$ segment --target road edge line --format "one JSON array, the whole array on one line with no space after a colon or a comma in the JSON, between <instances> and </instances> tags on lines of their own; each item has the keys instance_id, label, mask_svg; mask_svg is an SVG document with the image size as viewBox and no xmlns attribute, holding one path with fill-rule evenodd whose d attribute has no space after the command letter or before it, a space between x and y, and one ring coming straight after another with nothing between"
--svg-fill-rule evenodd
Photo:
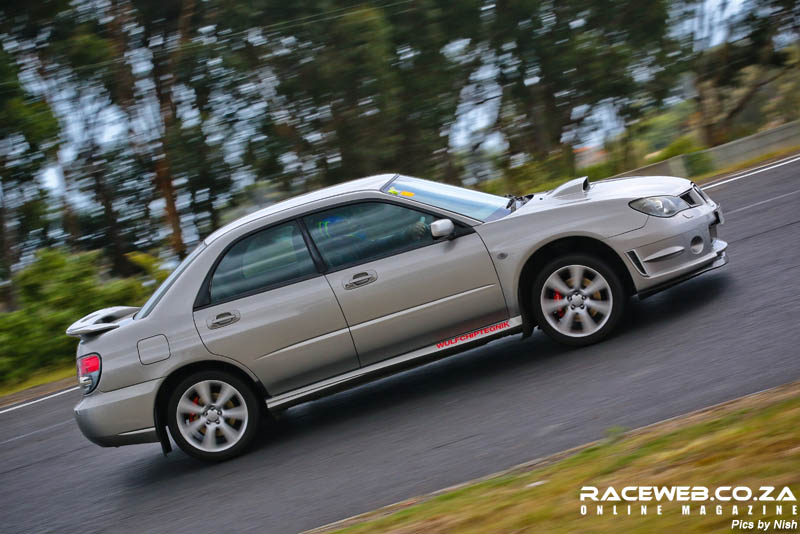
<instances>
[{"instance_id":1,"label":"road edge line","mask_svg":"<svg viewBox=\"0 0 800 534\"><path fill-rule=\"evenodd\" d=\"M0 410L0 415L34 404L59 396L66 393L80 389L80 386L76 386L54 393L29 401L24 402L20 404L13 405L4 409Z\"/></svg>"}]
</instances>

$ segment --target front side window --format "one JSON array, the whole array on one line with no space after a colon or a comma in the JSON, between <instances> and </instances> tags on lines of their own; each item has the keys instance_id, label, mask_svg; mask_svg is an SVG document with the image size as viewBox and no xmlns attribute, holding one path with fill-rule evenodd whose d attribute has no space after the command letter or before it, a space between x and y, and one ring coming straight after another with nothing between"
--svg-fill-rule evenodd
<instances>
[{"instance_id":1,"label":"front side window","mask_svg":"<svg viewBox=\"0 0 800 534\"><path fill-rule=\"evenodd\" d=\"M446 184L411 177L399 176L383 189L385 193L410 199L425 204L467 216L473 219L486 222L498 219L511 213L511 209L507 207L509 199L495 195Z\"/></svg>"},{"instance_id":2,"label":"front side window","mask_svg":"<svg viewBox=\"0 0 800 534\"><path fill-rule=\"evenodd\" d=\"M397 205L383 202L366 202L343 206L306 216L304 221L326 264L331 268L365 262L429 244L434 241L430 231L430 224L435 220L433 216Z\"/></svg>"},{"instance_id":3,"label":"front side window","mask_svg":"<svg viewBox=\"0 0 800 534\"><path fill-rule=\"evenodd\" d=\"M219 263L212 277L209 288L210 304L248 295L279 285L303 279L318 273L299 229L295 221L252 234L240 240L227 251Z\"/></svg>"}]
</instances>

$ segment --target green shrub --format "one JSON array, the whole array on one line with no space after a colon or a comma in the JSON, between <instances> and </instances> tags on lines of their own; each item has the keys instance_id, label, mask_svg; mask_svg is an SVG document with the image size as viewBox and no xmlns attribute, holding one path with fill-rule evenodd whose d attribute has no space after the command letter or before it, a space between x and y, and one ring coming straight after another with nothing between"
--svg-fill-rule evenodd
<instances>
[{"instance_id":1,"label":"green shrub","mask_svg":"<svg viewBox=\"0 0 800 534\"><path fill-rule=\"evenodd\" d=\"M684 155L684 161L686 169L689 175L693 177L702 175L710 172L714 170L713 162L709 155L703 152L692 152Z\"/></svg>"},{"instance_id":2,"label":"green shrub","mask_svg":"<svg viewBox=\"0 0 800 534\"><path fill-rule=\"evenodd\" d=\"M616 166L611 160L599 163L580 168L576 173L580 176L587 176L592 182L610 177L618 173Z\"/></svg>"},{"instance_id":3,"label":"green shrub","mask_svg":"<svg viewBox=\"0 0 800 534\"><path fill-rule=\"evenodd\" d=\"M521 195L544 191L551 188L568 179L569 175L564 165L561 155L553 155L543 160L531 160L507 170L503 176L480 183L477 187L481 190L489 193L501 195L510 194Z\"/></svg>"},{"instance_id":4,"label":"green shrub","mask_svg":"<svg viewBox=\"0 0 800 534\"><path fill-rule=\"evenodd\" d=\"M704 147L698 144L695 138L689 134L678 138L671 143L656 156L652 158L648 159L647 163L654 163L668 159L675 156L691 153L703 149Z\"/></svg>"},{"instance_id":5,"label":"green shrub","mask_svg":"<svg viewBox=\"0 0 800 534\"><path fill-rule=\"evenodd\" d=\"M105 277L99 252L68 254L59 250L42 250L37 253L35 261L14 276L14 284L18 294L19 306L17 310L0 314L0 384L22 381L34 371L67 363L74 359L78 340L65 336L65 330L70 324L95 310L116 305L142 305L154 288L155 284L145 285L146 277L119 279ZM137 259L151 266L153 277L160 278L163 274L156 268L154 259L139 254Z\"/></svg>"}]
</instances>

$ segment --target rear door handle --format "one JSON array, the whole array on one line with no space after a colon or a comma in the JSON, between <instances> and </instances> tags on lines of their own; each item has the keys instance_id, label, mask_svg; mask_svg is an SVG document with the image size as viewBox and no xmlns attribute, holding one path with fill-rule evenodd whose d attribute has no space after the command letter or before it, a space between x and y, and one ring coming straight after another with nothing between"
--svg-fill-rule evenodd
<instances>
[{"instance_id":1,"label":"rear door handle","mask_svg":"<svg viewBox=\"0 0 800 534\"><path fill-rule=\"evenodd\" d=\"M349 280L345 280L343 283L344 288L348 290L353 289L364 286L373 282L377 280L379 275L374 271L371 270L369 271L360 272L352 276Z\"/></svg>"},{"instance_id":2,"label":"rear door handle","mask_svg":"<svg viewBox=\"0 0 800 534\"><path fill-rule=\"evenodd\" d=\"M232 324L236 322L240 319L240 313L235 310L228 312L223 312L219 314L212 318L208 318L207 325L209 329L214 329L223 327Z\"/></svg>"}]
</instances>

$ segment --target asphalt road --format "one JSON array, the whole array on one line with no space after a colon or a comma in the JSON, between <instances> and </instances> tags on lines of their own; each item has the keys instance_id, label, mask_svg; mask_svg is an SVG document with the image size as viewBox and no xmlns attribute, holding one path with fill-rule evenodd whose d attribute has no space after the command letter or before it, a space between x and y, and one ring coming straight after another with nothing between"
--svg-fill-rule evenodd
<instances>
[{"instance_id":1,"label":"asphalt road","mask_svg":"<svg viewBox=\"0 0 800 534\"><path fill-rule=\"evenodd\" d=\"M271 438L266 434L249 455L220 465L203 465L176 451L165 459L156 444L103 450L82 438L70 413L80 393L72 392L0 415L0 529L4 532L296 532L503 469L525 461L603 437L608 427L637 427L800 378L800 160L708 189L728 215L719 237L729 241L730 264L642 302L634 299L623 332L602 344L582 350L565 350L539 332L524 342L515 337L287 411Z\"/></svg>"}]
</instances>

